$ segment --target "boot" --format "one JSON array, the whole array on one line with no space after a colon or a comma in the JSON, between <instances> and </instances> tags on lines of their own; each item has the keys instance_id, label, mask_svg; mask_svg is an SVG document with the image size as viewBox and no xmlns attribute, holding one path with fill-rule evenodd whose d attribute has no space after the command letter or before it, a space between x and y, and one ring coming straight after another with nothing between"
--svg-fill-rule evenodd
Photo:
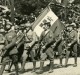
<instances>
[{"instance_id":1,"label":"boot","mask_svg":"<svg viewBox=\"0 0 80 75\"><path fill-rule=\"evenodd\" d=\"M33 68L32 72L35 72L36 65L36 61L33 61Z\"/></svg>"},{"instance_id":2,"label":"boot","mask_svg":"<svg viewBox=\"0 0 80 75\"><path fill-rule=\"evenodd\" d=\"M67 67L68 60L70 52L71 51L67 51L66 54L65 64L64 67Z\"/></svg>"},{"instance_id":3,"label":"boot","mask_svg":"<svg viewBox=\"0 0 80 75\"><path fill-rule=\"evenodd\" d=\"M16 73L15 75L19 75L18 72L18 63L15 63L17 64L13 64L15 65L15 69Z\"/></svg>"},{"instance_id":4,"label":"boot","mask_svg":"<svg viewBox=\"0 0 80 75\"><path fill-rule=\"evenodd\" d=\"M24 73L25 71L25 67L24 69L26 61L23 61L21 65L20 73Z\"/></svg>"},{"instance_id":5,"label":"boot","mask_svg":"<svg viewBox=\"0 0 80 75\"><path fill-rule=\"evenodd\" d=\"M9 66L8 69L5 69L5 72L6 70L9 74L11 72L11 68L13 64L13 62L12 62L8 64L10 65Z\"/></svg>"},{"instance_id":6,"label":"boot","mask_svg":"<svg viewBox=\"0 0 80 75\"><path fill-rule=\"evenodd\" d=\"M35 72L42 74L40 73L44 73L43 72L44 61L41 61L40 64L40 69Z\"/></svg>"},{"instance_id":7,"label":"boot","mask_svg":"<svg viewBox=\"0 0 80 75\"><path fill-rule=\"evenodd\" d=\"M53 61L50 61L50 68L49 73L52 73L53 71Z\"/></svg>"},{"instance_id":8,"label":"boot","mask_svg":"<svg viewBox=\"0 0 80 75\"><path fill-rule=\"evenodd\" d=\"M67 67L68 59L67 57L65 60L65 63L64 67Z\"/></svg>"},{"instance_id":9,"label":"boot","mask_svg":"<svg viewBox=\"0 0 80 75\"><path fill-rule=\"evenodd\" d=\"M60 65L59 66L60 68L63 67L62 64L62 58L60 58Z\"/></svg>"},{"instance_id":10,"label":"boot","mask_svg":"<svg viewBox=\"0 0 80 75\"><path fill-rule=\"evenodd\" d=\"M4 64L2 63L0 71L0 75L2 75L5 69L6 64Z\"/></svg>"},{"instance_id":11,"label":"boot","mask_svg":"<svg viewBox=\"0 0 80 75\"><path fill-rule=\"evenodd\" d=\"M75 63L74 63L73 67L76 67L77 65L77 57L75 57L74 60Z\"/></svg>"}]
</instances>

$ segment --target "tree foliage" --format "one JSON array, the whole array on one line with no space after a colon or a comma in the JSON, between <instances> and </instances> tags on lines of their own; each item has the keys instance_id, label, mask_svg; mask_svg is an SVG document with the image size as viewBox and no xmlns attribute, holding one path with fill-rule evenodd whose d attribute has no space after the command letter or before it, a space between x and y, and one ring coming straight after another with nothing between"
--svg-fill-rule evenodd
<instances>
[{"instance_id":1,"label":"tree foliage","mask_svg":"<svg viewBox=\"0 0 80 75\"><path fill-rule=\"evenodd\" d=\"M51 0L14 0L15 4L16 12L23 14L28 14L28 15L33 12L37 10L37 9L44 8L46 7Z\"/></svg>"}]
</instances>

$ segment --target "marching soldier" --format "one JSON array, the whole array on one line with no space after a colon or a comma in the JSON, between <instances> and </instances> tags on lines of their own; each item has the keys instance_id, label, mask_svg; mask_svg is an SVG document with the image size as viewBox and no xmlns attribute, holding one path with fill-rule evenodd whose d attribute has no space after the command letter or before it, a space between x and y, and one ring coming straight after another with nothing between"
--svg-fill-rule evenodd
<instances>
[{"instance_id":1,"label":"marching soldier","mask_svg":"<svg viewBox=\"0 0 80 75\"><path fill-rule=\"evenodd\" d=\"M4 35L5 31L4 29L0 29L0 53L1 55L2 50L1 52L2 49L5 45L5 39ZM2 60L0 55L0 63L1 63L1 59Z\"/></svg>"},{"instance_id":2,"label":"marching soldier","mask_svg":"<svg viewBox=\"0 0 80 75\"><path fill-rule=\"evenodd\" d=\"M15 32L11 30L10 32L11 27L12 26L8 24L6 27L7 31L8 31L5 36L6 42L5 40L6 44L4 48L3 47L3 52L1 56L3 57L2 64L0 71L0 75L2 75L6 65L10 60L11 59L15 67L16 75L18 75L18 54L17 56L18 52L16 45L16 40L17 36Z\"/></svg>"},{"instance_id":3,"label":"marching soldier","mask_svg":"<svg viewBox=\"0 0 80 75\"><path fill-rule=\"evenodd\" d=\"M24 51L22 57L22 61L21 72L22 74L25 70L24 66L25 67L26 60L28 56L28 54L30 54L33 64L33 68L32 72L35 72L36 64L36 58L37 52L36 54L38 47L38 38L35 32L32 30L31 25L27 25L26 29L25 38Z\"/></svg>"},{"instance_id":4,"label":"marching soldier","mask_svg":"<svg viewBox=\"0 0 80 75\"><path fill-rule=\"evenodd\" d=\"M64 40L63 33L64 35L64 29L59 35L57 40L56 43L58 51L59 59L60 59L60 63L59 67L62 67L62 62L63 56L63 52Z\"/></svg>"},{"instance_id":5,"label":"marching soldier","mask_svg":"<svg viewBox=\"0 0 80 75\"><path fill-rule=\"evenodd\" d=\"M24 34L22 30L22 29L19 28L19 26L15 26L14 28L17 35L17 43L18 41L17 45L18 53L18 57L19 61L21 61L21 57L23 53L24 49Z\"/></svg>"},{"instance_id":6,"label":"marching soldier","mask_svg":"<svg viewBox=\"0 0 80 75\"><path fill-rule=\"evenodd\" d=\"M78 39L77 37L78 41L79 46L80 44L80 28L78 28Z\"/></svg>"},{"instance_id":7,"label":"marching soldier","mask_svg":"<svg viewBox=\"0 0 80 75\"><path fill-rule=\"evenodd\" d=\"M50 68L49 73L53 72L53 63L54 55L53 50L51 46L53 42L53 33L50 29L50 25L51 27L50 22L48 22L44 24L44 30L41 35L40 38L39 42L40 42L42 46L41 49L41 53L40 51L41 55L40 65L40 69L37 71L36 72L38 73L42 73L43 71L44 61L47 57L48 55L50 62Z\"/></svg>"},{"instance_id":8,"label":"marching soldier","mask_svg":"<svg viewBox=\"0 0 80 75\"><path fill-rule=\"evenodd\" d=\"M77 65L77 32L74 28L76 27L73 25L69 25L67 28L69 32L68 37L66 50L66 54L65 67L67 67L68 60L71 50L72 52L72 53L74 56L74 65L72 66L76 67Z\"/></svg>"},{"instance_id":9,"label":"marching soldier","mask_svg":"<svg viewBox=\"0 0 80 75\"><path fill-rule=\"evenodd\" d=\"M18 51L18 62L21 62L21 57L23 53L24 49L24 36L23 32L19 30L19 26L15 25L14 30L15 31L17 35L17 39L16 43L18 44L16 44ZM4 70L10 72L11 68L13 64L13 63L12 61L9 65L8 69Z\"/></svg>"}]
</instances>

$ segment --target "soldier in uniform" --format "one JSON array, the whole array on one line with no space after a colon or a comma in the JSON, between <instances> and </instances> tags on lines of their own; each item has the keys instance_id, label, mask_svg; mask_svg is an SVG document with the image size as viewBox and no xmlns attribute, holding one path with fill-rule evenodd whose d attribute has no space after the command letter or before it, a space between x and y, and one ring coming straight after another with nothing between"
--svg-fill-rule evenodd
<instances>
[{"instance_id":1,"label":"soldier in uniform","mask_svg":"<svg viewBox=\"0 0 80 75\"><path fill-rule=\"evenodd\" d=\"M15 25L14 27L14 31L15 31L17 35L17 39L16 43L18 44L16 44L18 51L18 62L21 62L21 57L23 53L24 49L24 36L23 31L22 33L19 29L19 26ZM12 61L9 65L8 69L4 70L10 72L11 68L13 64L13 63Z\"/></svg>"},{"instance_id":2,"label":"soldier in uniform","mask_svg":"<svg viewBox=\"0 0 80 75\"><path fill-rule=\"evenodd\" d=\"M68 60L70 53L71 51L73 56L74 54L74 65L72 66L76 67L77 65L77 32L74 28L76 27L73 25L69 25L67 28L69 32L68 37L66 49L66 54L65 67L67 67Z\"/></svg>"},{"instance_id":3,"label":"soldier in uniform","mask_svg":"<svg viewBox=\"0 0 80 75\"><path fill-rule=\"evenodd\" d=\"M41 53L40 59L41 57L40 64L40 69L35 72L39 73L43 73L44 60L47 58L48 55L50 62L50 68L49 73L53 72L53 63L54 55L53 50L51 46L53 42L53 33L50 29L50 25L51 27L50 22L48 22L44 24L44 30L41 35L39 41L40 44L42 45L40 53Z\"/></svg>"},{"instance_id":4,"label":"soldier in uniform","mask_svg":"<svg viewBox=\"0 0 80 75\"><path fill-rule=\"evenodd\" d=\"M2 51L1 52L2 49L5 45L5 39L4 35L5 31L4 29L0 29L0 55ZM0 64L1 62L1 55L0 57Z\"/></svg>"},{"instance_id":5,"label":"soldier in uniform","mask_svg":"<svg viewBox=\"0 0 80 75\"><path fill-rule=\"evenodd\" d=\"M26 29L25 38L24 51L22 57L22 61L21 72L22 74L25 70L24 66L25 67L26 60L28 56L28 54L30 54L33 64L33 68L32 72L35 72L36 64L36 53L38 45L38 38L35 32L32 30L31 25L27 25Z\"/></svg>"},{"instance_id":6,"label":"soldier in uniform","mask_svg":"<svg viewBox=\"0 0 80 75\"><path fill-rule=\"evenodd\" d=\"M5 47L1 50L3 50L3 52L1 56L3 57L2 64L0 71L0 75L2 75L6 65L10 60L11 59L15 67L16 75L18 75L18 54L17 56L18 52L16 45L16 40L17 36L15 32L11 30L9 29L11 29L11 25L7 24L6 28L7 26L6 30L7 28L7 32L8 31L5 36L6 42L5 40L6 44Z\"/></svg>"},{"instance_id":7,"label":"soldier in uniform","mask_svg":"<svg viewBox=\"0 0 80 75\"><path fill-rule=\"evenodd\" d=\"M56 43L56 46L57 48L60 61L60 63L59 67L62 67L62 63L63 55L63 51L64 41L64 37L63 36L64 30L62 30L62 31L59 35L55 43Z\"/></svg>"},{"instance_id":8,"label":"soldier in uniform","mask_svg":"<svg viewBox=\"0 0 80 75\"><path fill-rule=\"evenodd\" d=\"M21 28L21 31L19 27L20 26L15 26L14 29L17 35L17 45L18 53L18 57L19 61L21 61L21 57L23 53L24 49L24 34Z\"/></svg>"}]
</instances>

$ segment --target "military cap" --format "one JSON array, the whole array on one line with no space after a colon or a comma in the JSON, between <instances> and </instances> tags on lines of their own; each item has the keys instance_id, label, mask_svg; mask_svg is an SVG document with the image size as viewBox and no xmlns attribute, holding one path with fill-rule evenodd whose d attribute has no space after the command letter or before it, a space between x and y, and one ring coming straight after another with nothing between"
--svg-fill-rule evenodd
<instances>
[{"instance_id":1,"label":"military cap","mask_svg":"<svg viewBox=\"0 0 80 75\"><path fill-rule=\"evenodd\" d=\"M15 31L17 29L19 29L19 27L20 26L16 25L14 27Z\"/></svg>"},{"instance_id":2,"label":"military cap","mask_svg":"<svg viewBox=\"0 0 80 75\"><path fill-rule=\"evenodd\" d=\"M30 27L31 25L30 21L26 21L28 22L26 23L25 24L26 27Z\"/></svg>"},{"instance_id":3,"label":"military cap","mask_svg":"<svg viewBox=\"0 0 80 75\"><path fill-rule=\"evenodd\" d=\"M0 29L0 33L4 33L6 31L4 29Z\"/></svg>"},{"instance_id":4,"label":"military cap","mask_svg":"<svg viewBox=\"0 0 80 75\"><path fill-rule=\"evenodd\" d=\"M7 30L11 29L11 25L9 24L7 24L6 27L6 29L9 29Z\"/></svg>"},{"instance_id":5,"label":"military cap","mask_svg":"<svg viewBox=\"0 0 80 75\"><path fill-rule=\"evenodd\" d=\"M66 26L67 27L71 27L75 28L76 27L75 23L73 23Z\"/></svg>"}]
</instances>

